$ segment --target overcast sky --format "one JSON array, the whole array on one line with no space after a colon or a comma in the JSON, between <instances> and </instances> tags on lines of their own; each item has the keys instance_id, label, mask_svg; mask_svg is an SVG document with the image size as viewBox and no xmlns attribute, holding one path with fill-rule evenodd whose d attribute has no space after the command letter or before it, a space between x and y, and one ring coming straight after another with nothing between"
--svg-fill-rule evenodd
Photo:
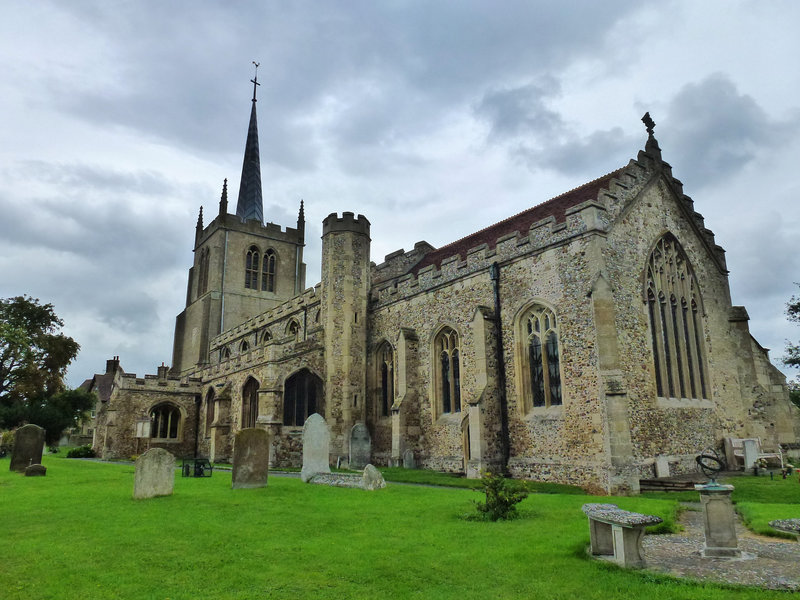
<instances>
[{"instance_id":1,"label":"overcast sky","mask_svg":"<svg viewBox=\"0 0 800 600\"><path fill-rule=\"evenodd\" d=\"M306 205L308 286L318 282L321 222L330 212L361 212L372 222L373 260L423 239L438 247L626 164L646 143L642 113L651 112L662 152L727 253L733 303L747 306L751 331L778 364L787 338L800 339L800 329L785 322L785 305L800 278L797 158L800 154L800 2L670 1L468 2L400 1L282 2L34 2L11 0L3 4L0 35L0 297L28 294L52 303L83 350L68 374L71 386L104 369L105 359L118 354L126 371L142 375L171 360L174 318L183 308L198 208L215 215L223 179L227 177L234 211L252 94L253 60L260 62L258 107L265 220L293 227L301 197Z\"/></svg>"}]
</instances>

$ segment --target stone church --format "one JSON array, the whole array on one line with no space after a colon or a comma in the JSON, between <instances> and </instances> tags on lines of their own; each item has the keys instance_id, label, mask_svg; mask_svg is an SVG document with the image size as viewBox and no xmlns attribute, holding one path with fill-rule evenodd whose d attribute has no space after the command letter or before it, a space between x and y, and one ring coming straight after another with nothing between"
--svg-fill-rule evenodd
<instances>
[{"instance_id":1,"label":"stone church","mask_svg":"<svg viewBox=\"0 0 800 600\"><path fill-rule=\"evenodd\" d=\"M304 259L305 221L302 201L293 227L263 222L255 92L235 215L228 212L227 182L223 187L218 213L206 226L201 209L196 228L193 266L189 269L185 309L176 318L172 364L142 378L124 371L117 356L84 386L99 393L94 445L99 456L126 458L152 447L164 447L179 457L203 456L218 461L231 460L234 434L242 428L265 428L271 435L271 465L300 467L302 426L309 415L319 412L331 428L331 461L347 460L352 426L363 422L370 432L373 464L398 465L409 450L420 467L478 476L482 469L504 468L515 477L588 485L612 493L637 492L640 478L652 477L657 456L677 473L694 469L694 457L705 448L721 448L724 437L759 437L766 448L800 439L800 413L789 401L784 377L769 361L767 352L749 333L746 308L731 305L725 254L661 153L648 114L645 149L619 169L438 249L421 240L410 250L393 252L376 265L370 254L371 229L367 217L344 211L323 220L321 282L306 288Z\"/></svg>"}]
</instances>

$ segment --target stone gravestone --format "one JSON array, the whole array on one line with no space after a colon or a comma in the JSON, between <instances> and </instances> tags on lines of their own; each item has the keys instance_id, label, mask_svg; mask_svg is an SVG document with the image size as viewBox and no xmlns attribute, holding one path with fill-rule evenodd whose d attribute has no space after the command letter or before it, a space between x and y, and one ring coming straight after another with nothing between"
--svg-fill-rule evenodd
<instances>
[{"instance_id":1,"label":"stone gravestone","mask_svg":"<svg viewBox=\"0 0 800 600\"><path fill-rule=\"evenodd\" d=\"M303 482L308 482L313 475L320 473L330 473L329 458L330 432L324 418L316 412L306 420L303 429L303 464L300 477Z\"/></svg>"},{"instance_id":2,"label":"stone gravestone","mask_svg":"<svg viewBox=\"0 0 800 600\"><path fill-rule=\"evenodd\" d=\"M362 469L370 462L371 456L371 439L368 428L362 423L357 423L352 427L350 435L349 469Z\"/></svg>"},{"instance_id":3,"label":"stone gravestone","mask_svg":"<svg viewBox=\"0 0 800 600\"><path fill-rule=\"evenodd\" d=\"M366 490L375 490L385 488L386 484L382 475L378 469L369 463L364 469L362 476L362 487Z\"/></svg>"},{"instance_id":4,"label":"stone gravestone","mask_svg":"<svg viewBox=\"0 0 800 600\"><path fill-rule=\"evenodd\" d=\"M245 428L236 433L234 443L232 477L232 489L238 489L266 487L268 479L270 448L270 436L266 430L258 428Z\"/></svg>"},{"instance_id":5,"label":"stone gravestone","mask_svg":"<svg viewBox=\"0 0 800 600\"><path fill-rule=\"evenodd\" d=\"M10 463L10 470L23 473L30 464L41 464L42 460L43 449L45 441L45 429L33 424L28 424L17 429L15 433L14 443Z\"/></svg>"},{"instance_id":6,"label":"stone gravestone","mask_svg":"<svg viewBox=\"0 0 800 600\"><path fill-rule=\"evenodd\" d=\"M169 452L161 448L151 448L141 455L135 462L134 499L143 499L155 497L172 495L174 486L175 470L175 457Z\"/></svg>"},{"instance_id":7,"label":"stone gravestone","mask_svg":"<svg viewBox=\"0 0 800 600\"><path fill-rule=\"evenodd\" d=\"M45 476L47 469L43 465L39 464L32 464L27 467L24 472L26 477L33 476Z\"/></svg>"},{"instance_id":8,"label":"stone gravestone","mask_svg":"<svg viewBox=\"0 0 800 600\"><path fill-rule=\"evenodd\" d=\"M414 454L411 449L407 449L403 455L403 467L407 469L415 469L416 467Z\"/></svg>"},{"instance_id":9,"label":"stone gravestone","mask_svg":"<svg viewBox=\"0 0 800 600\"><path fill-rule=\"evenodd\" d=\"M670 476L670 468L667 456L662 455L658 455L655 459L655 469L657 478L665 478Z\"/></svg>"}]
</instances>

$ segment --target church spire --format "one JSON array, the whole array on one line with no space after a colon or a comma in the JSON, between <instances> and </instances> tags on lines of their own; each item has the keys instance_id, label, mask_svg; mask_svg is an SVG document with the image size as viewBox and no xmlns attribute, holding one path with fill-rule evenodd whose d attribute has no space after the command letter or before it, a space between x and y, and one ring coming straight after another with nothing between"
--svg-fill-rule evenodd
<instances>
[{"instance_id":1,"label":"church spire","mask_svg":"<svg viewBox=\"0 0 800 600\"><path fill-rule=\"evenodd\" d=\"M256 69L256 74L252 82L254 86L250 119L247 137L241 178L236 212L237 216L244 220L257 219L261 224L263 221L263 208L261 182L260 162L256 111L256 88L260 85L257 81L257 70L259 63L253 62Z\"/></svg>"}]
</instances>

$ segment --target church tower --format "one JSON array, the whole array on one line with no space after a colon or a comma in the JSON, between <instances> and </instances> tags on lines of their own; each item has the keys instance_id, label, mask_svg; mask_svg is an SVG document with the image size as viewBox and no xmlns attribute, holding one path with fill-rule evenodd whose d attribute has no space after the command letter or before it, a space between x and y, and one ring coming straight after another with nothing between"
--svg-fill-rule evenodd
<instances>
[{"instance_id":1,"label":"church tower","mask_svg":"<svg viewBox=\"0 0 800 600\"><path fill-rule=\"evenodd\" d=\"M301 201L296 227L285 227L269 222L263 224L263 207L256 109L256 91L259 84L256 77L251 81L254 86L251 111L238 196L236 215L228 214L227 178L223 185L218 214L208 225L204 227L202 206L197 222L194 249L194 265L189 271L185 309L177 316L173 349L172 372L180 376L193 372L209 361L209 343L214 336L282 303L305 290L305 265L303 257L305 223L303 206Z\"/></svg>"}]
</instances>

